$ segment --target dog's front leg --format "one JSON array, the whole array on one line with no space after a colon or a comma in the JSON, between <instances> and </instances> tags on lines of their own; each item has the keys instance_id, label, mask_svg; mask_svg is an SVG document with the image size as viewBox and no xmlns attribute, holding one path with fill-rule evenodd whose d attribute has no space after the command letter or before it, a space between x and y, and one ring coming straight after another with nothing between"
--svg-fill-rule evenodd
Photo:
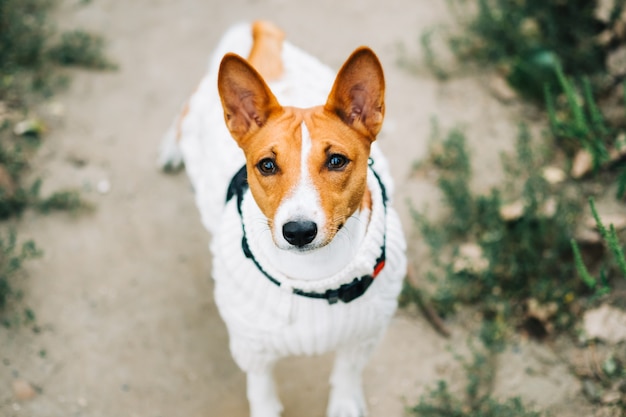
<instances>
[{"instance_id":1,"label":"dog's front leg","mask_svg":"<svg viewBox=\"0 0 626 417\"><path fill-rule=\"evenodd\" d=\"M362 373L375 344L374 341L362 344L341 348L337 352L335 362L330 381L331 385L331 390L327 413L327 417L364 417L367 413L364 395L362 385Z\"/></svg>"},{"instance_id":2,"label":"dog's front leg","mask_svg":"<svg viewBox=\"0 0 626 417\"><path fill-rule=\"evenodd\" d=\"M250 407L250 413L251 417L279 417L282 411L282 406L277 394L272 371L273 366L268 366L262 371L247 372L247 395Z\"/></svg>"}]
</instances>

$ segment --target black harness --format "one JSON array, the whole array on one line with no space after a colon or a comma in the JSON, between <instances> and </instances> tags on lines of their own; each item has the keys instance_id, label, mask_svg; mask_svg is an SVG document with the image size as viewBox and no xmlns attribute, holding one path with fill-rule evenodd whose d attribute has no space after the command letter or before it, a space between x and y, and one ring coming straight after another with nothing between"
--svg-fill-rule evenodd
<instances>
[{"instance_id":1,"label":"black harness","mask_svg":"<svg viewBox=\"0 0 626 417\"><path fill-rule=\"evenodd\" d=\"M386 233L383 237L383 242L380 249L381 253L378 258L371 274L369 274L354 278L350 283L343 284L338 288L326 290L324 293L308 292L294 288L292 290L294 294L306 297L327 300L329 304L334 304L339 300L345 303L348 303L363 295L384 267L386 256ZM244 165L233 177L228 187L226 199L227 204L235 195L237 199L237 208L241 218L243 197L248 188L246 165ZM242 217L242 229L243 229L242 250L246 257L252 261L259 271L275 285L280 286L281 283L265 271L255 258L249 247ZM385 188L379 176L371 167L373 162L370 158L370 167L381 188L382 197L385 214L387 209L387 197Z\"/></svg>"}]
</instances>

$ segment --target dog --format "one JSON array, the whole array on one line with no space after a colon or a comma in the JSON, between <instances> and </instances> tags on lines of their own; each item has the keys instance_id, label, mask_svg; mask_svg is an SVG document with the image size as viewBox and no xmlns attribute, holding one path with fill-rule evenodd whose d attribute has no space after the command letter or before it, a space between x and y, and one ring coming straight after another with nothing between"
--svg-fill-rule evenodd
<instances>
[{"instance_id":1,"label":"dog","mask_svg":"<svg viewBox=\"0 0 626 417\"><path fill-rule=\"evenodd\" d=\"M336 350L327 415L331 417L356 417L366 415L366 403L362 387L362 373L371 352L381 338L397 306L397 300L406 271L405 240L399 218L392 206L392 181L386 160L375 142L383 124L385 83L382 66L373 51L365 46L355 50L336 75L313 57L284 40L283 31L267 21L236 25L225 34L214 53L207 74L164 136L159 165L165 168L185 165L204 226L210 231L215 302L228 330L232 358L247 375L247 396L252 417L278 417L282 411L271 371L277 360L288 355L312 355Z\"/></svg>"}]
</instances>

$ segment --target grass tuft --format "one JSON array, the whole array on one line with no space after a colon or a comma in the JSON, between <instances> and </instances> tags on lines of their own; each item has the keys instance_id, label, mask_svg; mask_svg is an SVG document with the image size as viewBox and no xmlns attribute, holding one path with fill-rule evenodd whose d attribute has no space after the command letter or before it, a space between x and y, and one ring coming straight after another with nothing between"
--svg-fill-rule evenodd
<instances>
[{"instance_id":1,"label":"grass tuft","mask_svg":"<svg viewBox=\"0 0 626 417\"><path fill-rule=\"evenodd\" d=\"M4 308L9 299L17 295L13 289L12 283L18 273L21 269L23 264L26 260L32 259L41 255L41 251L38 249L33 241L27 241L18 246L16 235L15 231L10 231L6 236L0 236L0 309Z\"/></svg>"},{"instance_id":2,"label":"grass tuft","mask_svg":"<svg viewBox=\"0 0 626 417\"><path fill-rule=\"evenodd\" d=\"M78 66L95 69L115 69L116 65L107 58L104 53L105 44L103 38L99 35L79 30L72 30L62 34L59 44L52 47L48 53L51 59L65 66Z\"/></svg>"},{"instance_id":3,"label":"grass tuft","mask_svg":"<svg viewBox=\"0 0 626 417\"><path fill-rule=\"evenodd\" d=\"M451 391L446 381L442 380L438 381L437 386L426 395L421 398L418 404L408 409L408 414L417 417L541 417L541 413L528 410L519 397L507 399L503 401L495 399L491 396L494 374L493 358L494 352L489 349L481 352L474 349L470 363L462 358L456 358L462 362L466 375L465 395L461 395Z\"/></svg>"},{"instance_id":4,"label":"grass tuft","mask_svg":"<svg viewBox=\"0 0 626 417\"><path fill-rule=\"evenodd\" d=\"M626 259L624 253L624 249L620 243L614 226L611 224L608 230L603 223L596 209L594 199L590 197L589 205L598 230L602 238L608 247L613 256L622 277L626 278ZM580 250L576 241L572 239L571 244L574 254L576 269L581 279L589 288L595 292L595 299L610 293L612 289L608 281L606 272L601 270L599 279L592 276L585 265Z\"/></svg>"}]
</instances>

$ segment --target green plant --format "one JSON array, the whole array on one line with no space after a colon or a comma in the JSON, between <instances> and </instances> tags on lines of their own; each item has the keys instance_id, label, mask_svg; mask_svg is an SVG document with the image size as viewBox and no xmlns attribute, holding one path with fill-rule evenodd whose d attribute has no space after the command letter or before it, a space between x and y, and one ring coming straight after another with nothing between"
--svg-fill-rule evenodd
<instances>
[{"instance_id":1,"label":"green plant","mask_svg":"<svg viewBox=\"0 0 626 417\"><path fill-rule=\"evenodd\" d=\"M436 33L436 29L431 29L422 33L420 40L424 62L426 66L439 80L444 81L450 77L449 71L442 66L437 59L433 48L432 41L433 37Z\"/></svg>"},{"instance_id":2,"label":"green plant","mask_svg":"<svg viewBox=\"0 0 626 417\"><path fill-rule=\"evenodd\" d=\"M611 224L608 231L597 212L593 198L589 198L589 202L590 208L598 230L602 238L607 245L617 265L619 271L622 277L626 277L626 259L624 254L624 250L619 241L615 227ZM597 297L610 293L611 289L607 275L606 270L601 270L599 278L593 277L589 272L583 260L580 250L576 241L572 239L571 244L575 257L575 264L582 281L592 290Z\"/></svg>"},{"instance_id":3,"label":"green plant","mask_svg":"<svg viewBox=\"0 0 626 417\"><path fill-rule=\"evenodd\" d=\"M437 387L421 398L418 404L409 408L408 413L416 417L540 417L541 413L527 410L521 400L517 397L501 401L494 399L491 395L491 390L494 374L492 362L493 351L479 352L474 350L471 362L466 362L462 358L458 358L463 364L467 379L464 396L456 395L450 391L447 383L442 380L438 381Z\"/></svg>"},{"instance_id":4,"label":"green plant","mask_svg":"<svg viewBox=\"0 0 626 417\"><path fill-rule=\"evenodd\" d=\"M53 3L48 0L3 0L0 5L0 100L16 101L21 99L19 92L24 88L24 79L30 79L32 84L32 80L43 76L41 71L44 61L43 51L51 30L46 20L46 15Z\"/></svg>"},{"instance_id":5,"label":"green plant","mask_svg":"<svg viewBox=\"0 0 626 417\"><path fill-rule=\"evenodd\" d=\"M37 210L43 213L48 213L54 211L66 211L75 212L82 209L88 209L92 206L83 200L82 199L80 193L76 190L64 190L60 191L56 191L46 198L39 198L34 204Z\"/></svg>"},{"instance_id":6,"label":"green plant","mask_svg":"<svg viewBox=\"0 0 626 417\"><path fill-rule=\"evenodd\" d=\"M57 210L63 210L76 211L82 208L89 208L89 204L82 200L77 190L59 190L46 197L41 196L41 188L42 182L39 178L29 186L22 185L22 177L28 168L28 155L33 152L37 144L33 144L29 138L19 137L14 137L12 147L4 146L0 141L0 220L5 220L19 215L30 206L44 213ZM0 128L0 139L3 131Z\"/></svg>"},{"instance_id":7,"label":"green plant","mask_svg":"<svg viewBox=\"0 0 626 417\"><path fill-rule=\"evenodd\" d=\"M99 69L110 69L116 67L104 54L103 41L100 36L79 30L68 31L58 37L48 18L48 14L55 6L57 0L1 0L0 5L0 100L13 107L23 107L27 105L25 98L34 91L46 95L51 95L56 87L61 85L62 76L55 70L55 64L86 66ZM59 43L53 44L57 38Z\"/></svg>"},{"instance_id":8,"label":"green plant","mask_svg":"<svg viewBox=\"0 0 626 417\"><path fill-rule=\"evenodd\" d=\"M430 392L429 397L422 398L419 404L411 408L409 413L417 417L538 417L542 415L541 413L527 410L520 399L516 397L505 401L498 401L490 397L483 397L474 406L468 406L461 400L455 397L449 390L445 381L439 381L437 388Z\"/></svg>"},{"instance_id":9,"label":"green plant","mask_svg":"<svg viewBox=\"0 0 626 417\"><path fill-rule=\"evenodd\" d=\"M10 231L6 236L0 236L0 310L4 307L10 298L18 296L11 285L12 281L20 271L24 262L29 259L39 256L41 253L33 241L27 241L18 246L15 231Z\"/></svg>"},{"instance_id":10,"label":"green plant","mask_svg":"<svg viewBox=\"0 0 626 417\"><path fill-rule=\"evenodd\" d=\"M545 92L546 106L551 131L557 142L570 155L582 148L588 151L593 160L593 171L597 173L602 168L617 166L619 171L614 178L617 184L616 197L623 198L626 194L626 168L621 161L626 144L624 142L625 134L607 125L594 97L591 84L586 76L582 81L582 96L571 80L567 78L561 69L557 67L556 72L565 99L566 105L558 107L553 93L546 88ZM626 109L626 83L623 83L624 99L623 103ZM616 156L611 157L611 149Z\"/></svg>"},{"instance_id":11,"label":"green plant","mask_svg":"<svg viewBox=\"0 0 626 417\"><path fill-rule=\"evenodd\" d=\"M56 191L46 197L42 197L40 190L42 184L41 180L36 180L30 188L28 195L28 204L37 210L42 213L48 213L54 211L67 211L74 212L83 209L87 210L92 208L90 204L82 199L78 190L62 190Z\"/></svg>"},{"instance_id":12,"label":"green plant","mask_svg":"<svg viewBox=\"0 0 626 417\"><path fill-rule=\"evenodd\" d=\"M605 124L604 119L595 102L591 85L587 77L583 78L582 89L583 94L581 98L572 82L566 76L558 65L555 71L561 88L565 96L567 105L563 111L557 113L556 104L553 94L546 87L545 92L546 105L551 131L557 141L574 141L571 147L575 149L582 147L586 149L591 153L594 163L594 170L598 168L609 160L608 147L612 145L616 134Z\"/></svg>"},{"instance_id":13,"label":"green plant","mask_svg":"<svg viewBox=\"0 0 626 417\"><path fill-rule=\"evenodd\" d=\"M566 75L578 77L604 74L606 57L613 45L601 42L599 35L605 30L614 26L624 8L624 0L615 1L606 22L599 21L596 15L597 1L581 0L566 1L556 0L525 0L521 1L501 0L477 0L477 13L472 13L464 8L463 16L472 16L465 24L470 33L451 37L451 47L461 58L472 57L483 63L494 64L503 70L510 84L522 94L539 102L543 100L545 86L552 88L559 84L554 72L555 67L561 67ZM459 0L451 0L452 5L462 7L466 2Z\"/></svg>"},{"instance_id":14,"label":"green plant","mask_svg":"<svg viewBox=\"0 0 626 417\"><path fill-rule=\"evenodd\" d=\"M80 66L97 69L114 69L116 66L104 55L104 40L101 36L80 30L72 30L62 34L59 44L52 47L48 52L51 59L64 65Z\"/></svg>"},{"instance_id":15,"label":"green plant","mask_svg":"<svg viewBox=\"0 0 626 417\"><path fill-rule=\"evenodd\" d=\"M427 244L431 245L432 269L427 273L435 286L429 297L440 314L446 315L455 311L459 304L479 305L484 317L483 340L494 345L500 344L506 334L506 327L523 325L525 303L531 298L542 304L556 303L558 310L554 317L557 327L569 327L574 319L567 306L573 294L583 294L588 289L577 280L572 278L574 267L568 260L572 258L570 242L580 208L577 199L568 197L568 186L553 187L543 177L541 168L544 161L533 148L528 130L521 125L517 141L516 159L507 158L506 165L513 180L504 187L495 188L485 195L472 195L469 185L471 171L463 133L457 130L450 132L440 145L431 147L430 163L439 169L440 175L438 182L444 197L446 220L442 222L429 221L426 216L414 211L415 223ZM505 213L508 206L504 201L513 201L519 208L514 216Z\"/></svg>"}]
</instances>

